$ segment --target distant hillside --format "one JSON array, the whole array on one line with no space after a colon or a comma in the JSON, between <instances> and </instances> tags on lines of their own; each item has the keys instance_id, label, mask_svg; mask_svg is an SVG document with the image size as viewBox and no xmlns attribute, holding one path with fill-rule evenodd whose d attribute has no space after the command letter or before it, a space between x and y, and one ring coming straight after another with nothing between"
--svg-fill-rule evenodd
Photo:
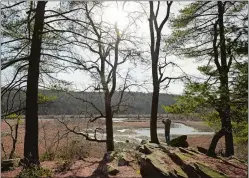
<instances>
[{"instance_id":1,"label":"distant hillside","mask_svg":"<svg viewBox=\"0 0 249 178\"><path fill-rule=\"evenodd\" d=\"M48 96L55 96L57 99L51 103L39 106L39 114L44 115L48 114L59 115L64 115L85 114L86 111L93 114L97 114L96 110L89 104L85 103L80 99L75 99L78 98L87 99L95 105L102 111L104 110L104 97L103 93L85 92L71 92L68 94L62 91L58 91L42 90L41 93ZM123 97L123 101L121 105L121 110L118 114L150 114L151 103L152 95L151 93L131 92L125 92ZM175 99L176 95L160 94L159 105L159 113L166 113L161 107L161 105L170 105L175 103ZM119 100L120 93L116 92L113 97L113 104L116 104ZM2 97L2 111L4 111L6 107L6 99ZM23 98L25 97L24 93L22 93Z\"/></svg>"}]
</instances>

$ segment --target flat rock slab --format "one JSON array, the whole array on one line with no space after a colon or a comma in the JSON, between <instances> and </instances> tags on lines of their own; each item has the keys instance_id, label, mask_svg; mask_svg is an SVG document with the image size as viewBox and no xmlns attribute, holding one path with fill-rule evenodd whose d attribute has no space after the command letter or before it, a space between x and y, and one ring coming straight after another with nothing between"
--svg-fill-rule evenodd
<instances>
[{"instance_id":1,"label":"flat rock slab","mask_svg":"<svg viewBox=\"0 0 249 178\"><path fill-rule=\"evenodd\" d=\"M139 160L140 170L142 177L147 178L151 177L166 178L198 177L203 178L225 178L229 177L234 178L246 178L248 173L247 164L244 163L235 158L226 158L220 157L214 158L206 155L193 148L172 147L165 144L156 144L146 143L138 147L137 155Z\"/></svg>"}]
</instances>

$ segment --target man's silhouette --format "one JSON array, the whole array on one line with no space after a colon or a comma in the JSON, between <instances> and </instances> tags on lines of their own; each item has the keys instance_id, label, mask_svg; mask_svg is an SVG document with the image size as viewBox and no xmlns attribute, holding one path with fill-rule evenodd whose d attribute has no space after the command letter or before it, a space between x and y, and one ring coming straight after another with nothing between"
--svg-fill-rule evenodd
<instances>
[{"instance_id":1,"label":"man's silhouette","mask_svg":"<svg viewBox=\"0 0 249 178\"><path fill-rule=\"evenodd\" d=\"M167 144L170 140L170 130L171 120L169 119L164 120L163 118L162 123L164 123L165 127L165 137Z\"/></svg>"}]
</instances>

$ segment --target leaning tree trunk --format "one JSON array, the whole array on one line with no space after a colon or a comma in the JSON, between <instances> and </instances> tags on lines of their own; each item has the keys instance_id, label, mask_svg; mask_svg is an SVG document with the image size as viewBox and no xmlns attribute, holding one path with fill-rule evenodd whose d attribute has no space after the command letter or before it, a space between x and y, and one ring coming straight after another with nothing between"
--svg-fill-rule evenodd
<instances>
[{"instance_id":1,"label":"leaning tree trunk","mask_svg":"<svg viewBox=\"0 0 249 178\"><path fill-rule=\"evenodd\" d=\"M35 16L35 20L34 29L32 37L31 52L29 58L29 63L27 83L26 102L26 107L25 130L24 153L24 164L29 167L34 164L39 165L38 141L38 89L39 69L40 57L41 49L42 35L44 23L44 17L46 1L38 1Z\"/></svg>"},{"instance_id":2,"label":"leaning tree trunk","mask_svg":"<svg viewBox=\"0 0 249 178\"><path fill-rule=\"evenodd\" d=\"M216 133L215 133L214 137L213 137L207 153L209 156L215 156L215 150L219 140L220 140L220 137L221 139L224 135L225 134L223 129L221 129L221 130Z\"/></svg>"},{"instance_id":3,"label":"leaning tree trunk","mask_svg":"<svg viewBox=\"0 0 249 178\"><path fill-rule=\"evenodd\" d=\"M112 120L113 116L111 106L111 98L109 94L110 93L105 93L105 104L106 120L106 141L107 151L114 151L114 147L113 134L113 124Z\"/></svg>"},{"instance_id":4,"label":"leaning tree trunk","mask_svg":"<svg viewBox=\"0 0 249 178\"><path fill-rule=\"evenodd\" d=\"M223 76L221 73L220 82L221 80L220 87L220 103L219 116L221 120L221 130L215 134L213 138L209 147L208 153L210 156L215 154L215 150L218 142L222 136L225 136L225 156L228 157L234 154L233 137L232 132L232 128L230 116L230 104L229 106L230 101L228 85L228 77L226 73L224 71Z\"/></svg>"}]
</instances>

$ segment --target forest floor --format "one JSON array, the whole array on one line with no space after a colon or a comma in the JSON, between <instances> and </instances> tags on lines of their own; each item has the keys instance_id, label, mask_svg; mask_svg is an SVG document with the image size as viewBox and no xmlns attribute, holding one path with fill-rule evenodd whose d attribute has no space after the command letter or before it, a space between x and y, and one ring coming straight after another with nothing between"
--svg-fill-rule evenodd
<instances>
[{"instance_id":1,"label":"forest floor","mask_svg":"<svg viewBox=\"0 0 249 178\"><path fill-rule=\"evenodd\" d=\"M53 177L141 177L138 165L128 166L122 166L117 170L121 171L115 176L108 175L98 175L97 170L104 164L103 159L105 152L105 144L103 143L89 142L75 137L75 135L70 135L60 140L56 139L58 135L62 135L65 131L65 128L53 120L40 120L39 127L39 148L41 163L42 167L50 169L53 173ZM195 148L199 146L207 149L212 139L212 135L192 135L187 137L188 146ZM133 120L135 121L118 122L114 122L114 129L127 128L145 128L149 127L149 120ZM2 136L2 141L6 152L9 152L12 145L11 137L6 134L10 131L8 127L2 120L1 128ZM179 121L175 120L172 122L180 122L201 131L213 131L203 121ZM23 122L19 129L18 140L16 150L16 157L22 157L23 153L24 127ZM131 142L115 142L115 149L119 151L136 149L135 148L138 144ZM1 173L1 177L16 177L21 171L21 167L18 167L11 171ZM219 152L223 152L224 143L224 139L221 139L218 144L216 151ZM76 124L84 129L86 126L86 122L70 122L69 126L73 126ZM100 126L104 124L103 121L97 121L94 126ZM158 122L158 128L162 128L165 126L160 122ZM51 152L54 157L52 158L46 153ZM159 140L164 142L164 137ZM2 151L2 160L4 155L3 150ZM65 159L67 164L65 166Z\"/></svg>"},{"instance_id":2,"label":"forest floor","mask_svg":"<svg viewBox=\"0 0 249 178\"><path fill-rule=\"evenodd\" d=\"M53 177L63 178L64 177L93 177L106 178L110 177L110 178L114 177L119 178L124 177L124 178L128 177L137 178L141 177L139 170L139 165L125 166L118 167L119 172L116 176L98 174L97 169L103 165L105 165L102 160L106 149L103 149L105 145L101 144L97 144L94 146L92 145L90 153L86 158L82 158L75 160L76 159L71 160L69 164L68 164L62 168L63 160L44 161L40 163L42 167L50 170L54 173ZM199 136L194 136L188 137L187 141L190 147L195 147L200 146L207 149L209 145L212 138L213 137L209 135L205 136L201 135ZM1 177L5 178L10 177L16 177L22 170L21 166L11 171L1 173ZM224 140L220 140L217 150L222 150L222 145L224 145Z\"/></svg>"}]
</instances>

